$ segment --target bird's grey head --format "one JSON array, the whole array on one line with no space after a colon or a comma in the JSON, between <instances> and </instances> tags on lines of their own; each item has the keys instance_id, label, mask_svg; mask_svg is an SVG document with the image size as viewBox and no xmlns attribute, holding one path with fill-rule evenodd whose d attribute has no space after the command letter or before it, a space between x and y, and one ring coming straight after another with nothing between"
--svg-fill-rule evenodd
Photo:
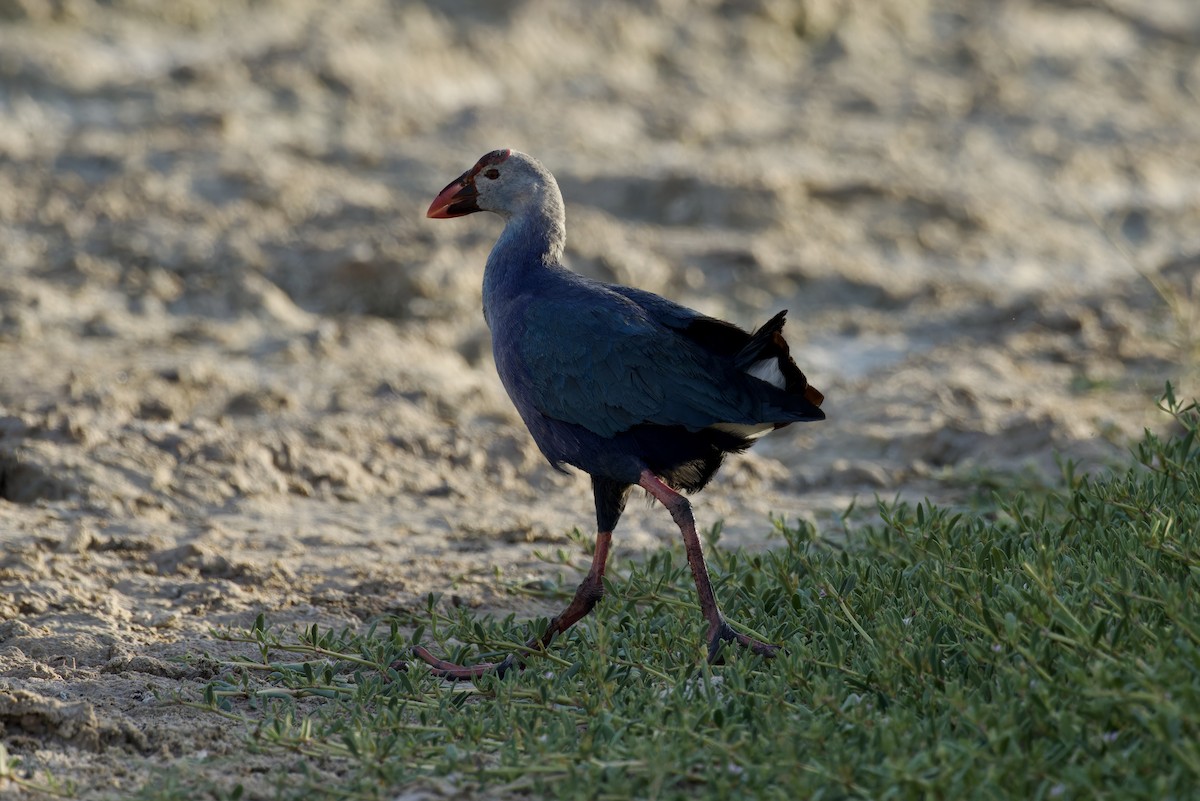
<instances>
[{"instance_id":1,"label":"bird's grey head","mask_svg":"<svg viewBox=\"0 0 1200 801\"><path fill-rule=\"evenodd\" d=\"M526 210L548 204L561 207L561 199L556 182L550 172L531 156L511 149L499 149L486 154L473 167L443 189L430 206L426 216L433 218L452 218L480 211L491 211L507 218Z\"/></svg>"}]
</instances>

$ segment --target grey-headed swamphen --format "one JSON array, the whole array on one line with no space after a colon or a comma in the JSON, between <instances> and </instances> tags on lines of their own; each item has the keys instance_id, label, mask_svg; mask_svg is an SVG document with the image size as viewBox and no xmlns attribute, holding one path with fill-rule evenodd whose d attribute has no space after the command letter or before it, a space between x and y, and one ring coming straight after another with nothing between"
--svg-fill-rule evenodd
<instances>
[{"instance_id":1,"label":"grey-headed swamphen","mask_svg":"<svg viewBox=\"0 0 1200 801\"><path fill-rule=\"evenodd\" d=\"M824 420L821 396L793 361L782 332L786 311L778 314L753 334L645 291L591 280L564 268L565 216L562 196L553 175L531 156L503 148L490 153L439 193L426 214L432 218L452 218L480 211L494 211L506 224L486 263L483 279L483 312L492 333L495 361L501 380L540 450L557 469L569 464L591 475L599 534L591 567L570 603L528 647L541 648L591 611L603 594L603 576L612 535L633 485L642 487L667 508L681 531L708 630L708 659L714 662L724 641L734 641L763 656L773 656L779 648L735 631L725 620L715 599L689 502L679 491L700 491L714 475L726 454L746 450L758 437L791 423ZM500 674L521 663L515 654L497 663L463 666L439 659L420 646L413 652L446 679L472 679L492 670Z\"/></svg>"}]
</instances>

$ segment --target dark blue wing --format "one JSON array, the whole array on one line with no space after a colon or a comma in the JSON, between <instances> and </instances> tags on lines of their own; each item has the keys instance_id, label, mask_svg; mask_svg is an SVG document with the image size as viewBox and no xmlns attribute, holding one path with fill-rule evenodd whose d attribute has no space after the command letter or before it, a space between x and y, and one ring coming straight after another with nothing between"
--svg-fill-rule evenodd
<instances>
[{"instance_id":1,"label":"dark blue wing","mask_svg":"<svg viewBox=\"0 0 1200 801\"><path fill-rule=\"evenodd\" d=\"M721 423L749 424L797 419L782 409L782 395L773 387L734 368L732 360L710 352L674 329L702 315L648 293L636 293L662 302L660 308L646 309L644 298L631 297L595 284L584 289L585 297L538 298L524 308L525 335L520 342L520 355L529 376L528 399L538 411L550 418L576 424L607 438L641 424L680 426L695 430ZM664 316L669 327L654 319L653 312Z\"/></svg>"},{"instance_id":2,"label":"dark blue wing","mask_svg":"<svg viewBox=\"0 0 1200 801\"><path fill-rule=\"evenodd\" d=\"M714 320L705 315L648 291L620 285L610 284L608 288L635 303L657 322L673 329L684 330L692 323L698 320ZM723 323L734 329L735 327L730 324Z\"/></svg>"}]
</instances>

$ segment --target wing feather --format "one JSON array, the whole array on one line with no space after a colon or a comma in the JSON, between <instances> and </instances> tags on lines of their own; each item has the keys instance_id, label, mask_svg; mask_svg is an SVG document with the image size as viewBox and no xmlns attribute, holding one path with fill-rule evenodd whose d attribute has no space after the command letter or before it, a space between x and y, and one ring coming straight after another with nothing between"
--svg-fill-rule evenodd
<instances>
[{"instance_id":1,"label":"wing feather","mask_svg":"<svg viewBox=\"0 0 1200 801\"><path fill-rule=\"evenodd\" d=\"M785 410L784 396L763 381L746 381L731 359L707 350L672 328L658 323L640 304L622 294L592 290L585 304L575 299L538 299L524 309L526 331L537 332L536 339L524 339L519 348L529 376L528 399L537 410L548 417L584 427L607 438L638 425L682 426L694 430L721 424L752 425L801 419ZM687 323L681 313L679 323Z\"/></svg>"}]
</instances>

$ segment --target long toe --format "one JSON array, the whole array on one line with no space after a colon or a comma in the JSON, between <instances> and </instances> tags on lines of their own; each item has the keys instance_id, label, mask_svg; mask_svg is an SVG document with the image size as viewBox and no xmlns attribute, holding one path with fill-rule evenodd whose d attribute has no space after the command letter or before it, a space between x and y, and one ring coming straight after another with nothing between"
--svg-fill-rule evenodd
<instances>
[{"instance_id":1,"label":"long toe","mask_svg":"<svg viewBox=\"0 0 1200 801\"><path fill-rule=\"evenodd\" d=\"M454 681L473 680L493 672L498 677L503 677L512 667L523 668L523 663L519 662L515 655L511 654L501 661L494 663L483 663L467 666L461 665L436 657L422 646L413 646L413 655L430 666L435 676ZM392 664L398 670L407 670L407 663L401 660Z\"/></svg>"},{"instance_id":2,"label":"long toe","mask_svg":"<svg viewBox=\"0 0 1200 801\"><path fill-rule=\"evenodd\" d=\"M708 650L708 660L710 664L720 664L722 647L724 642L734 642L743 647L750 649L753 653L768 658L776 656L782 648L777 645L769 644L735 631L726 621L722 620L709 635Z\"/></svg>"}]
</instances>

